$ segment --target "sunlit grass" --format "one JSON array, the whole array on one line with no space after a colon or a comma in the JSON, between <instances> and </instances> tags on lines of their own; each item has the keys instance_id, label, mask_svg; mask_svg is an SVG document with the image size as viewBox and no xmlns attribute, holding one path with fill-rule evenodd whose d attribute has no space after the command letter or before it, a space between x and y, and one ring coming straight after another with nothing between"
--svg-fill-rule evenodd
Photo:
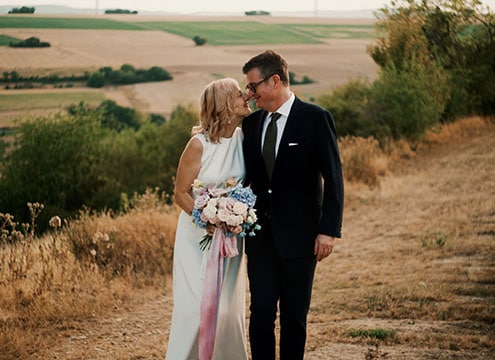
<instances>
[{"instance_id":1,"label":"sunlit grass","mask_svg":"<svg viewBox=\"0 0 495 360\"><path fill-rule=\"evenodd\" d=\"M284 24L284 26L292 30L311 37L326 39L334 38L349 39L374 38L375 34L374 25L358 25L344 24L340 25L334 24Z\"/></svg>"},{"instance_id":2,"label":"sunlit grass","mask_svg":"<svg viewBox=\"0 0 495 360\"><path fill-rule=\"evenodd\" d=\"M217 22L148 22L138 23L142 26L151 29L164 31L192 39L194 36L199 35L207 40L207 44L214 45L245 45L268 44L311 44L320 43L321 41L313 36L302 34L282 24L265 24L257 22L247 22L219 21Z\"/></svg>"},{"instance_id":3,"label":"sunlit grass","mask_svg":"<svg viewBox=\"0 0 495 360\"><path fill-rule=\"evenodd\" d=\"M0 34L0 46L6 46L10 45L11 42L15 42L16 43L23 40L6 35L4 35Z\"/></svg>"},{"instance_id":4,"label":"sunlit grass","mask_svg":"<svg viewBox=\"0 0 495 360\"><path fill-rule=\"evenodd\" d=\"M71 91L39 92L31 91L27 92L23 91L18 93L13 89L12 92L0 94L0 111L12 111L27 110L44 109L65 108L72 104L76 104L82 101L90 105L96 105L105 99L103 93L99 91Z\"/></svg>"},{"instance_id":5,"label":"sunlit grass","mask_svg":"<svg viewBox=\"0 0 495 360\"><path fill-rule=\"evenodd\" d=\"M122 22L109 19L95 18L63 18L59 17L55 18L32 16L0 16L0 28L27 28L50 29L90 29L113 30L142 30L141 27L130 22Z\"/></svg>"}]
</instances>

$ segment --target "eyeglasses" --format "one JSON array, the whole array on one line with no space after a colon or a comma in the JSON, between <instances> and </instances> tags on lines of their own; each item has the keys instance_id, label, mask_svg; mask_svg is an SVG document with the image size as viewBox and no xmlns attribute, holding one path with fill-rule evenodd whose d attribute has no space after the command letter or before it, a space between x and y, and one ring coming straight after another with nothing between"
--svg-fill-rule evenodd
<instances>
[{"instance_id":1,"label":"eyeglasses","mask_svg":"<svg viewBox=\"0 0 495 360\"><path fill-rule=\"evenodd\" d=\"M250 83L246 85L246 89L250 90L253 94L255 94L257 90L257 87L262 83L266 81L276 74L273 74L259 81L254 83Z\"/></svg>"}]
</instances>

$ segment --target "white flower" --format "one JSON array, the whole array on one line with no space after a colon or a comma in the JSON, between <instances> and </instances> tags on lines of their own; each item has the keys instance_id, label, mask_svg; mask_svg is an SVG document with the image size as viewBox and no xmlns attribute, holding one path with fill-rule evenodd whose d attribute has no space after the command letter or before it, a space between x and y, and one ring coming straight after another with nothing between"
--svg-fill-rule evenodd
<instances>
[{"instance_id":1,"label":"white flower","mask_svg":"<svg viewBox=\"0 0 495 360\"><path fill-rule=\"evenodd\" d=\"M215 217L217 212L216 208L214 206L210 206L208 203L208 207L207 205L203 210L203 213L208 219L211 218Z\"/></svg>"},{"instance_id":2,"label":"white flower","mask_svg":"<svg viewBox=\"0 0 495 360\"><path fill-rule=\"evenodd\" d=\"M212 198L208 201L208 205L207 206L213 207L217 207L219 198Z\"/></svg>"},{"instance_id":3,"label":"white flower","mask_svg":"<svg viewBox=\"0 0 495 360\"><path fill-rule=\"evenodd\" d=\"M223 222L227 222L228 218L229 218L230 214L227 210L222 208L218 212L218 216L219 220Z\"/></svg>"},{"instance_id":4,"label":"white flower","mask_svg":"<svg viewBox=\"0 0 495 360\"><path fill-rule=\"evenodd\" d=\"M249 209L248 214L247 221L252 224L253 223L257 222L258 219L256 214L256 210L254 209Z\"/></svg>"},{"instance_id":5,"label":"white flower","mask_svg":"<svg viewBox=\"0 0 495 360\"><path fill-rule=\"evenodd\" d=\"M243 221L243 217L239 215L236 215L230 214L225 221L228 226L239 226Z\"/></svg>"},{"instance_id":6,"label":"white flower","mask_svg":"<svg viewBox=\"0 0 495 360\"><path fill-rule=\"evenodd\" d=\"M241 202L235 202L233 208L233 212L238 215L245 215L247 212L248 208L247 204L245 204Z\"/></svg>"}]
</instances>

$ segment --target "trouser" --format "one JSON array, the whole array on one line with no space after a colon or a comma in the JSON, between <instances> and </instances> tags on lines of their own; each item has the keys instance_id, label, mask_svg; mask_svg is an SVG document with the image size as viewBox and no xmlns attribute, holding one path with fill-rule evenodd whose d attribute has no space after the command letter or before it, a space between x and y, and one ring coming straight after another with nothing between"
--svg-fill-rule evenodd
<instances>
[{"instance_id":1,"label":"trouser","mask_svg":"<svg viewBox=\"0 0 495 360\"><path fill-rule=\"evenodd\" d=\"M316 256L310 256L295 258L283 258L279 255L269 230L267 230L259 248L255 253L248 256L248 268L249 284L251 296L249 332L252 358L254 360L275 360L275 324L277 313L277 305L280 304L280 342L279 347L281 360L303 360L306 340L306 323L311 297L312 286L316 264Z\"/></svg>"}]
</instances>

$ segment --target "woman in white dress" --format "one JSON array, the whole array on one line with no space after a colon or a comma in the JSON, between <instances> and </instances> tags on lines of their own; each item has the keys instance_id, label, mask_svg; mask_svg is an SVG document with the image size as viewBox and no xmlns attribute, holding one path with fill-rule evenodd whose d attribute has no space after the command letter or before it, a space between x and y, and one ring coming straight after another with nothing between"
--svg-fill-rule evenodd
<instances>
[{"instance_id":1,"label":"woman in white dress","mask_svg":"<svg viewBox=\"0 0 495 360\"><path fill-rule=\"evenodd\" d=\"M200 125L193 128L193 135L184 150L180 159L177 172L174 199L182 209L179 217L174 248L173 281L173 292L174 304L166 360L233 360L247 360L245 322L245 294L246 290L245 271L245 263L242 240L238 238L239 255L223 259L223 280L218 301L215 336L212 356L200 356L199 346L200 310L203 289L206 255L200 248L200 242L206 232L195 225L191 216L194 205L194 200L191 186L196 178L210 186L218 186L231 177L241 182L245 174L242 146L243 132L238 126L242 119L250 112L246 97L236 80L228 78L214 81L205 87L200 98Z\"/></svg>"}]
</instances>

